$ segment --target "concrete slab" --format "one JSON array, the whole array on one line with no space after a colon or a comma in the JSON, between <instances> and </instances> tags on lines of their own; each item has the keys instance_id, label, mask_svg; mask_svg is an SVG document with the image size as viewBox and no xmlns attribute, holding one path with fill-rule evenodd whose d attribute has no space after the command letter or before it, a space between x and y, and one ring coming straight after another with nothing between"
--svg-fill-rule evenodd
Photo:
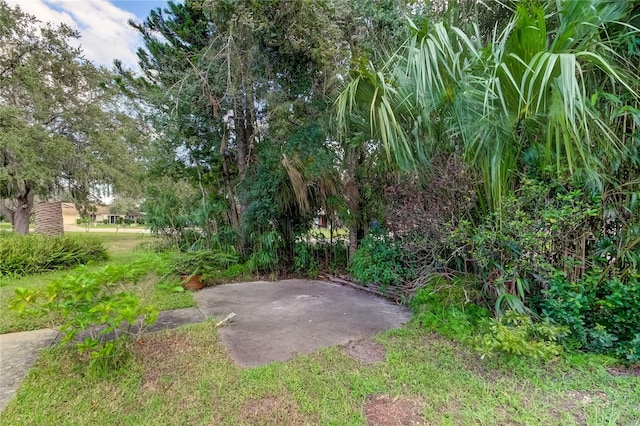
<instances>
[{"instance_id":1,"label":"concrete slab","mask_svg":"<svg viewBox=\"0 0 640 426\"><path fill-rule=\"evenodd\" d=\"M152 332L176 328L183 325L201 323L206 321L205 315L196 307L184 308L159 312L156 322L152 325L145 328L142 332ZM90 328L86 331L77 334L72 341L77 342L84 341L86 337L96 334L106 326ZM133 325L130 331L132 334L136 334L140 331L141 322L139 321ZM111 340L116 337L116 333L112 332L107 334L107 339ZM55 343L59 343L63 337L62 332L58 337Z\"/></svg>"},{"instance_id":2,"label":"concrete slab","mask_svg":"<svg viewBox=\"0 0 640 426\"><path fill-rule=\"evenodd\" d=\"M262 365L275 361L285 361L299 354L310 353L320 348L340 344L400 326L410 320L411 316L407 309L365 292L334 283L293 279L275 282L253 282L223 285L204 289L194 294L199 309L206 315L221 319L233 312L237 314L231 323L219 329L219 335L230 351L232 358L240 367L250 367Z\"/></svg>"},{"instance_id":3,"label":"concrete slab","mask_svg":"<svg viewBox=\"0 0 640 426\"><path fill-rule=\"evenodd\" d=\"M201 323L206 321L206 316L196 307L191 308L186 308L164 311L159 312L157 320L155 324L147 328L146 332L150 332L176 328L183 325Z\"/></svg>"},{"instance_id":4,"label":"concrete slab","mask_svg":"<svg viewBox=\"0 0 640 426\"><path fill-rule=\"evenodd\" d=\"M58 335L58 331L51 329L43 329L39 330L4 334L0 335L0 412L16 392L22 380L29 369L38 357L40 351L52 345Z\"/></svg>"}]
</instances>

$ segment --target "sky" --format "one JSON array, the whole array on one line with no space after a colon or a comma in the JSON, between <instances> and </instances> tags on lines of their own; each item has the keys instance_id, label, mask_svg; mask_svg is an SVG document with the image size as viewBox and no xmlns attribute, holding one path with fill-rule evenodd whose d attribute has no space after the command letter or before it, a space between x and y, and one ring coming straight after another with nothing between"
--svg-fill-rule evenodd
<instances>
[{"instance_id":1,"label":"sky","mask_svg":"<svg viewBox=\"0 0 640 426\"><path fill-rule=\"evenodd\" d=\"M119 59L127 66L131 68L137 68L136 50L142 43L137 31L128 25L128 20L132 19L137 22L142 22L148 15L149 11L158 7L164 7L168 1L160 0L5 0L12 6L18 5L22 10L31 14L43 22L65 23L78 30L81 35L80 43L87 59L91 60L98 65L112 66L114 59Z\"/></svg>"}]
</instances>

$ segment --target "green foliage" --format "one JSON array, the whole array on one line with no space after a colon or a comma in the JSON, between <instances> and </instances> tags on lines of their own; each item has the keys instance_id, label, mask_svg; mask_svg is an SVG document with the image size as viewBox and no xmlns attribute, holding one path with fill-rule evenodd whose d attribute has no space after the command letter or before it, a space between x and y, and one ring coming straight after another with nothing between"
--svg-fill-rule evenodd
<instances>
[{"instance_id":1,"label":"green foliage","mask_svg":"<svg viewBox=\"0 0 640 426\"><path fill-rule=\"evenodd\" d=\"M465 341L475 333L478 323L489 316L489 311L474 303L474 298L470 298L474 291L472 285L461 278L455 278L451 283L438 276L432 276L428 283L428 285L418 290L410 302L410 306L414 314L414 320L427 329L433 330L449 338Z\"/></svg>"},{"instance_id":2,"label":"green foliage","mask_svg":"<svg viewBox=\"0 0 640 426\"><path fill-rule=\"evenodd\" d=\"M314 246L305 242L298 242L295 244L294 271L297 273L306 275L312 278L316 278L320 271L318 262L314 254Z\"/></svg>"},{"instance_id":3,"label":"green foliage","mask_svg":"<svg viewBox=\"0 0 640 426\"><path fill-rule=\"evenodd\" d=\"M111 368L117 368L126 358L132 339L138 336L146 326L153 324L157 317L157 311L152 307L143 305L139 297L126 290L125 286L135 283L162 263L162 259L157 255L148 255L132 263L119 265L111 264L97 270L81 267L71 273L52 281L43 289L16 288L16 295L10 302L10 308L24 314L37 315L48 313L56 313L66 322L59 328L64 334L63 344L74 341L79 352L88 352L90 356L90 364L97 374L106 374Z\"/></svg>"},{"instance_id":4,"label":"green foliage","mask_svg":"<svg viewBox=\"0 0 640 426\"><path fill-rule=\"evenodd\" d=\"M61 269L66 269L92 261L107 259L107 252L103 244L99 239L91 238L76 238L65 236L59 236L53 237L41 235L20 235L7 232L0 232L0 276L12 276L17 277Z\"/></svg>"},{"instance_id":5,"label":"green foliage","mask_svg":"<svg viewBox=\"0 0 640 426\"><path fill-rule=\"evenodd\" d=\"M640 357L640 281L638 276L634 274L622 280L616 275L610 277L603 274L602 270L594 269L583 276L580 280L574 281L568 280L564 273L558 272L550 282L549 289L544 292L545 296L541 303L542 314L554 322L568 327L571 332L565 343L573 348L586 350L597 353L611 353L635 363Z\"/></svg>"},{"instance_id":6,"label":"green foliage","mask_svg":"<svg viewBox=\"0 0 640 426\"><path fill-rule=\"evenodd\" d=\"M355 279L365 285L368 283L376 283L381 284L383 289L391 285L396 285L412 277L412 271L404 257L400 243L387 235L383 228L375 228L366 237L362 239L356 252L351 260L350 271Z\"/></svg>"},{"instance_id":7,"label":"green foliage","mask_svg":"<svg viewBox=\"0 0 640 426\"><path fill-rule=\"evenodd\" d=\"M557 326L548 321L534 322L531 316L513 311L508 309L502 316L482 321L479 328L479 334L471 338L472 345L483 357L500 353L510 356L525 357L547 360L562 353L562 347L557 341L569 331L564 327Z\"/></svg>"},{"instance_id":8,"label":"green foliage","mask_svg":"<svg viewBox=\"0 0 640 426\"><path fill-rule=\"evenodd\" d=\"M546 287L553 273L558 270L574 271L576 263L581 264L585 262L584 236L588 233L601 210L599 197L588 197L580 190L568 191L560 185L525 178L519 191L504 195L502 204L498 210L479 219L477 224L465 219L447 238L452 254L449 262L456 268L479 274L484 279L484 292L494 299L496 313L508 309L524 313L529 310L524 304L526 297L532 293L537 294L540 289Z\"/></svg>"},{"instance_id":9,"label":"green foliage","mask_svg":"<svg viewBox=\"0 0 640 426\"><path fill-rule=\"evenodd\" d=\"M54 189L63 186L68 189L77 204L87 203L108 184L116 191L137 191L135 177L141 167L141 148L146 129L136 116L137 104L122 97L112 83L111 76L106 68L97 67L85 58L78 41L79 33L65 24L42 23L17 7L11 7L3 0L0 4L0 45L5 46L0 61L2 76L0 83L0 154L0 209L12 222L17 233L29 233L28 221L36 195L50 195Z\"/></svg>"},{"instance_id":10,"label":"green foliage","mask_svg":"<svg viewBox=\"0 0 640 426\"><path fill-rule=\"evenodd\" d=\"M263 245L259 240L262 233L277 232L282 240L279 256L284 263L290 263L293 259L296 236L306 233L311 227L313 215L321 209L328 193L334 192L333 181L334 175L331 171L330 155L326 152L327 148L323 145L325 138L321 129L310 125L294 134L283 148L276 145L266 145L258 150L258 162L247 177L240 188L242 192L242 201L247 206L243 219L243 232L248 236L253 248Z\"/></svg>"},{"instance_id":11,"label":"green foliage","mask_svg":"<svg viewBox=\"0 0 640 426\"><path fill-rule=\"evenodd\" d=\"M226 269L237 264L239 260L238 254L234 251L200 250L195 251L190 251L174 254L171 266L172 273L189 276L202 275L203 282L212 282L217 281L224 277Z\"/></svg>"},{"instance_id":12,"label":"green foliage","mask_svg":"<svg viewBox=\"0 0 640 426\"><path fill-rule=\"evenodd\" d=\"M315 230L309 233L313 241L302 240L295 243L294 250L294 272L305 275L315 279L321 271L325 271L334 274L346 272L347 268L347 247L344 240L337 238L332 241L328 238L321 231Z\"/></svg>"},{"instance_id":13,"label":"green foliage","mask_svg":"<svg viewBox=\"0 0 640 426\"><path fill-rule=\"evenodd\" d=\"M563 347L556 341L567 334L568 328L555 326L550 321L534 322L532 316L509 310L497 318L491 318L488 310L474 303L478 296L474 291L473 283L466 277L459 277L449 280L437 275L432 275L426 286L420 289L410 301L415 320L422 326L450 338L462 341L470 345L484 356L500 353L510 356L520 356L544 359L546 360L561 353Z\"/></svg>"},{"instance_id":14,"label":"green foliage","mask_svg":"<svg viewBox=\"0 0 640 426\"><path fill-rule=\"evenodd\" d=\"M254 245L253 250L246 263L247 267L254 272L267 272L272 274L277 272L280 268L283 255L282 250L284 246L284 242L282 236L276 231L269 231L256 235L252 235Z\"/></svg>"},{"instance_id":15,"label":"green foliage","mask_svg":"<svg viewBox=\"0 0 640 426\"><path fill-rule=\"evenodd\" d=\"M338 99L338 119L345 133L358 121L364 123L360 128L385 148L388 157L400 165L411 166L417 162L428 166L431 152L446 149L461 150L469 162L482 174L484 186L482 196L491 210L499 209L503 197L516 183L523 155L532 146L542 147L541 162L548 175L562 180L570 176L579 177L594 187L602 186L607 177L600 165L623 154L621 128L616 118L607 112L614 108L631 120L633 116L629 109L619 110L612 100L627 98L626 106L636 106L638 93L637 60L616 54L623 43L620 37L606 36L622 22L629 22L625 32L629 35L638 31L630 22L635 13L628 3L602 0L568 0L561 2L524 2L515 8L509 24L483 34L477 26L471 26L470 31L440 23L427 22L421 27L414 26L413 36L381 67L377 68L370 64L362 65ZM603 83L611 97L601 97L597 109L594 104Z\"/></svg>"},{"instance_id":16,"label":"green foliage","mask_svg":"<svg viewBox=\"0 0 640 426\"><path fill-rule=\"evenodd\" d=\"M232 264L224 271L223 276L225 280L236 281L234 280L242 281L251 278L251 271L250 267L246 264Z\"/></svg>"},{"instance_id":17,"label":"green foliage","mask_svg":"<svg viewBox=\"0 0 640 426\"><path fill-rule=\"evenodd\" d=\"M164 245L181 251L214 249L221 250L228 250L235 243L236 237L225 225L224 217L227 207L226 203L214 196L204 199L186 182L182 180L175 181L164 176L158 182L148 186L144 207L146 214L143 220L152 232L162 237Z\"/></svg>"}]
</instances>

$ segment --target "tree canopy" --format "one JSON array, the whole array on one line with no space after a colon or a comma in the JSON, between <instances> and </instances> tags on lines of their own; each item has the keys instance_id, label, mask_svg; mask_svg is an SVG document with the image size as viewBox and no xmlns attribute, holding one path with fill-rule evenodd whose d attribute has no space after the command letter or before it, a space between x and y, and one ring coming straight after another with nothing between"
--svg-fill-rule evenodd
<instances>
[{"instance_id":1,"label":"tree canopy","mask_svg":"<svg viewBox=\"0 0 640 426\"><path fill-rule=\"evenodd\" d=\"M96 196L106 188L133 181L135 160L140 158L140 146L143 127L136 120L135 111L122 100L108 70L97 67L83 57L81 49L72 46L71 42L80 36L66 25L43 24L17 7L13 8L0 1L0 165L0 212L11 219L15 232L28 233L28 224L35 196L47 197L62 191L70 192L78 205Z\"/></svg>"},{"instance_id":2,"label":"tree canopy","mask_svg":"<svg viewBox=\"0 0 640 426\"><path fill-rule=\"evenodd\" d=\"M143 36L146 46L138 52L145 78L136 80L129 74L132 90L139 90L157 112L156 126L162 129L153 152L152 170L171 171L175 178L185 178L197 185L204 201L228 204L227 212L215 219L232 225L239 239L237 246L251 245L250 236L273 231L283 236L285 246L291 246L295 234L308 225L308 217L326 204L331 197L342 196L338 163L347 160L342 149L331 145L332 102L349 70L351 62L366 54L375 55L373 39L385 35L390 46L404 30L403 2L335 2L323 1L286 3L278 2L187 1L183 3L169 2L167 8L154 10L142 24L131 23Z\"/></svg>"}]
</instances>

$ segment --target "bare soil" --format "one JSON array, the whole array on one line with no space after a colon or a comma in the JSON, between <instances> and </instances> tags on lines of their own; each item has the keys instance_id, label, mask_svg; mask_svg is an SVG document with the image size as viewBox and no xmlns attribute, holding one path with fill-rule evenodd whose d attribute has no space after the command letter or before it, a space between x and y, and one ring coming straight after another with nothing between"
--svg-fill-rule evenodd
<instances>
[{"instance_id":1,"label":"bare soil","mask_svg":"<svg viewBox=\"0 0 640 426\"><path fill-rule=\"evenodd\" d=\"M296 404L292 401L279 396L266 396L259 399L248 399L245 403L242 410L242 417L246 420L247 424L258 425L274 424L281 425L302 425L307 424L307 419L300 412Z\"/></svg>"},{"instance_id":2,"label":"bare soil","mask_svg":"<svg viewBox=\"0 0 640 426\"><path fill-rule=\"evenodd\" d=\"M628 366L622 366L608 367L607 370L611 375L621 377L640 377L640 364L635 364Z\"/></svg>"},{"instance_id":3,"label":"bare soil","mask_svg":"<svg viewBox=\"0 0 640 426\"><path fill-rule=\"evenodd\" d=\"M354 340L346 344L345 348L347 353L353 358L358 360L365 364L369 365L379 363L385 361L386 353L384 347L368 338L364 338L360 339Z\"/></svg>"},{"instance_id":4,"label":"bare soil","mask_svg":"<svg viewBox=\"0 0 640 426\"><path fill-rule=\"evenodd\" d=\"M190 343L186 337L172 333L166 333L159 339L160 335L149 335L143 340L137 341L134 350L135 354L143 361L144 373L141 389L144 392L154 392L160 390L167 390L171 383L164 383L163 376L171 371L164 371L162 366L167 365L179 365L186 355L191 352Z\"/></svg>"},{"instance_id":5,"label":"bare soil","mask_svg":"<svg viewBox=\"0 0 640 426\"><path fill-rule=\"evenodd\" d=\"M413 399L400 397L393 398L387 395L370 395L365 402L364 413L366 419L367 425L374 426L401 426L424 425L425 423L422 413L424 406L424 401L414 398Z\"/></svg>"},{"instance_id":6,"label":"bare soil","mask_svg":"<svg viewBox=\"0 0 640 426\"><path fill-rule=\"evenodd\" d=\"M603 392L589 392L569 390L565 393L564 397L553 401L549 401L554 407L551 411L555 419L559 422L561 421L563 414L565 415L569 414L577 425L587 425L586 416L584 410L584 408L590 405L595 404L599 405L607 403L607 395Z\"/></svg>"}]
</instances>

